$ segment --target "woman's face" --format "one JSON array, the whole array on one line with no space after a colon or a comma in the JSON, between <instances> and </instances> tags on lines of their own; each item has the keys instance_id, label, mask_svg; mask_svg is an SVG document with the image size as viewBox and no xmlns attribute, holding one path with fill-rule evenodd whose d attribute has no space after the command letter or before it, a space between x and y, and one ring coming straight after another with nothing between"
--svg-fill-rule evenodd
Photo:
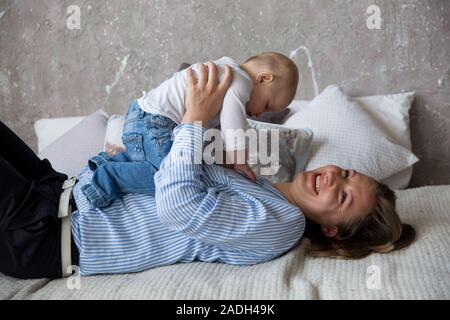
<instances>
[{"instance_id":1,"label":"woman's face","mask_svg":"<svg viewBox=\"0 0 450 320\"><path fill-rule=\"evenodd\" d=\"M296 204L300 207L307 218L323 226L336 226L344 223L353 218L365 216L370 212L375 203L375 197L373 183L368 177L353 170L348 170L332 165L328 165L309 172L299 172L291 185L291 193Z\"/></svg>"}]
</instances>

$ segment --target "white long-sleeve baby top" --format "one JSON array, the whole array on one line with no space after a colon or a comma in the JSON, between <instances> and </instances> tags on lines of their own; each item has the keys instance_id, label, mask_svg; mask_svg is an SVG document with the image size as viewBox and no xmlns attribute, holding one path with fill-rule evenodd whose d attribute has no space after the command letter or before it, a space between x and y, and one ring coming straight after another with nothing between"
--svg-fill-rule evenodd
<instances>
[{"instance_id":1,"label":"white long-sleeve baby top","mask_svg":"<svg viewBox=\"0 0 450 320\"><path fill-rule=\"evenodd\" d=\"M219 114L210 121L208 128L221 128L225 151L241 150L245 149L245 139L244 135L234 134L229 135L227 140L227 130L235 130L242 129L245 133L248 125L246 117L246 104L250 99L251 92L253 88L252 80L246 72L230 57L223 57L213 62L217 65L219 80L223 80L225 64L230 66L233 71L233 80L231 85L225 95L222 108ZM161 83L159 86L145 93L138 101L139 106L146 112L161 115L169 118L179 125L185 112L185 99L187 91L187 86L186 69L176 73L170 78ZM198 77L199 63L192 66L195 75Z\"/></svg>"}]
</instances>

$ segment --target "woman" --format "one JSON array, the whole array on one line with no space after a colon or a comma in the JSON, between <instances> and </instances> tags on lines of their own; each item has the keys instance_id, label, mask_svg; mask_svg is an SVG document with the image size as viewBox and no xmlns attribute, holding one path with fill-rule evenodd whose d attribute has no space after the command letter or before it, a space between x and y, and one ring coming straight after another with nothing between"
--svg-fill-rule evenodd
<instances>
[{"instance_id":1,"label":"woman","mask_svg":"<svg viewBox=\"0 0 450 320\"><path fill-rule=\"evenodd\" d=\"M174 144L155 177L156 195L128 194L107 208L93 209L81 191L82 186L90 181L92 173L87 167L83 169L73 190L72 243L72 264L79 265L81 275L139 272L153 267L182 262L201 261L248 265L268 261L281 255L295 246L304 234L312 240L312 254L345 258L361 258L372 252L387 252L407 246L414 240L414 230L411 226L402 224L395 210L395 195L389 188L354 170L345 170L335 166L326 166L310 172L300 172L292 182L271 185L268 180L260 178L254 183L233 171L216 165L194 164L194 154L202 140L204 129L197 123L205 123L219 111L225 93L231 82L231 70L227 68L224 80L219 84L216 66L209 62L207 68L201 65L198 82L188 70L188 94L186 98L186 113L181 122L174 130ZM29 148L2 123L0 133L7 144L0 156L0 272L20 278L61 277L61 223L57 216L62 183L68 177L54 171L46 160L40 161Z\"/></svg>"}]
</instances>

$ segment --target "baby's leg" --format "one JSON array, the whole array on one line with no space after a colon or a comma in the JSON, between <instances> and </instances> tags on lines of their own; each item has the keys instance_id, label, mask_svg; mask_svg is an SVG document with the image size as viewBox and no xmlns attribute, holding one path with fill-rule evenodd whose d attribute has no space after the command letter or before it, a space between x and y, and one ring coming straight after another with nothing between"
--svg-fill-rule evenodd
<instances>
[{"instance_id":1,"label":"baby's leg","mask_svg":"<svg viewBox=\"0 0 450 320\"><path fill-rule=\"evenodd\" d=\"M172 133L177 124L169 118L159 115L155 115L146 113L144 120L148 129L147 134L143 138L143 145L142 150L144 154L143 157L157 168L159 169L162 160L166 157L170 150L173 143L172 137Z\"/></svg>"},{"instance_id":2,"label":"baby's leg","mask_svg":"<svg viewBox=\"0 0 450 320\"><path fill-rule=\"evenodd\" d=\"M146 159L135 152L141 152L143 136L146 132L144 120L145 112L142 111L136 101L130 104L125 120L123 137L134 137L127 143L125 143L126 151L112 156L108 155L106 152L102 152L90 159L88 163L90 169L95 172L91 183L83 186L82 191L94 207L102 207L106 206L116 199L120 198L124 193L128 192L127 185L134 186L138 183L145 183L138 177L140 176L148 178L148 175L143 174L137 167L129 164L136 162L141 163ZM136 143L141 141L139 148ZM153 174L151 169L148 174Z\"/></svg>"},{"instance_id":3,"label":"baby's leg","mask_svg":"<svg viewBox=\"0 0 450 320\"><path fill-rule=\"evenodd\" d=\"M83 186L82 191L94 207L105 207L110 205L114 200L119 199L126 193L141 193L155 195L154 174L159 170L150 163L146 161L136 162L116 162L110 161L97 168L90 183Z\"/></svg>"}]
</instances>

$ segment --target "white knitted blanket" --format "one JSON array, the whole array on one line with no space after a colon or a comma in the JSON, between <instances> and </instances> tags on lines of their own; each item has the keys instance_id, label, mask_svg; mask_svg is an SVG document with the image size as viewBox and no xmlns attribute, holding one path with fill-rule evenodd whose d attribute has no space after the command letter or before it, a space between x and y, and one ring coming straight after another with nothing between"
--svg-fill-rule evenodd
<instances>
[{"instance_id":1,"label":"white knitted blanket","mask_svg":"<svg viewBox=\"0 0 450 320\"><path fill-rule=\"evenodd\" d=\"M387 254L373 254L363 260L353 261L306 257L304 253L306 239L296 248L285 255L273 261L249 267L240 267L221 264L199 262L188 264L179 264L150 270L136 274L81 277L78 290L73 279L47 280L17 280L0 274L0 299L274 299L450 299L450 185L419 188L397 191L399 210L402 219L415 227L418 234L416 242L406 249Z\"/></svg>"}]
</instances>

